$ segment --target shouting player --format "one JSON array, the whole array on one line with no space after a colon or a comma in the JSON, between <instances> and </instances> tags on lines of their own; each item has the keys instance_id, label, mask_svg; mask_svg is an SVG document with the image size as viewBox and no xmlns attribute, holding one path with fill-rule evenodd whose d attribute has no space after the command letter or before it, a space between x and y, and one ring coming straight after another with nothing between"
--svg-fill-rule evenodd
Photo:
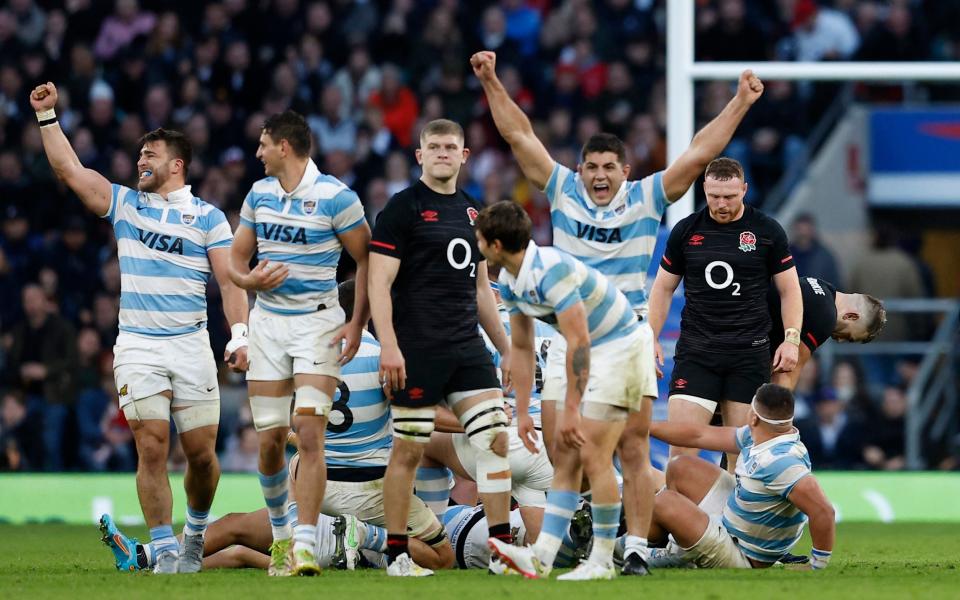
<instances>
[{"instance_id":1,"label":"shouting player","mask_svg":"<svg viewBox=\"0 0 960 600\"><path fill-rule=\"evenodd\" d=\"M487 266L477 247L473 226L481 205L457 187L457 177L469 154L460 125L442 118L425 124L415 156L423 171L419 182L393 196L378 218L371 243L370 290L374 325L382 347L380 373L391 395L394 441L384 484L391 576L425 576L433 573L416 565L407 554L406 524L415 473L435 424L436 406L445 401L458 418L477 454L477 485L488 519L490 536L509 542L511 538L509 520L510 465L507 457L506 412L492 360L479 333L478 321L509 364L509 344L500 321L487 274Z\"/></svg>"},{"instance_id":2,"label":"shouting player","mask_svg":"<svg viewBox=\"0 0 960 600\"><path fill-rule=\"evenodd\" d=\"M675 290L683 278L685 301L669 393L668 420L709 424L719 403L725 426L745 425L751 400L758 387L770 380L770 319L767 303L767 291L771 277L781 299L784 341L775 349L773 371L789 372L796 367L803 308L798 278L784 230L776 221L742 201L747 190L742 167L734 159L718 158L706 168L704 188L708 206L680 221L672 230L650 295L650 321L655 337L659 337ZM697 450L671 446L671 455L696 454ZM657 361L662 365L662 349L656 344ZM728 457L728 469L736 464L734 455Z\"/></svg>"},{"instance_id":3,"label":"shouting player","mask_svg":"<svg viewBox=\"0 0 960 600\"><path fill-rule=\"evenodd\" d=\"M688 149L668 168L637 181L627 181L630 171L624 143L615 136L603 133L592 136L581 150L581 161L575 172L554 161L535 134L530 121L511 98L495 73L496 54L487 51L474 54L470 62L484 89L497 129L508 142L527 180L547 194L551 207L554 245L602 273L625 294L642 321L647 315L646 278L660 222L667 205L683 196L709 162L723 150L750 107L763 93L763 83L748 70L741 75L736 95L723 110L694 137ZM648 399L643 410L631 415L618 451L623 464L625 512L630 533L624 575L646 575L647 571L643 558L646 551L645 533L649 526L654 490L650 471L648 429L652 403L657 394L652 336L650 344L635 367L642 374L643 395ZM562 387L565 349L561 335L550 349L543 393L546 446L549 450L555 404L563 401ZM529 428L529 423L520 422L519 429Z\"/></svg>"},{"instance_id":4,"label":"shouting player","mask_svg":"<svg viewBox=\"0 0 960 600\"><path fill-rule=\"evenodd\" d=\"M257 291L256 304L250 315L250 370L247 374L251 411L260 442L259 479L274 529L270 575L311 575L320 572L315 560L316 521L324 495L326 472L323 453L325 428L339 380L341 365L350 360L359 347L362 328L367 319L366 270L370 232L358 196L334 176L322 174L310 157L310 129L301 115L290 111L270 116L264 124L256 156L264 165L266 177L255 183L242 204L240 224L232 247L230 275L241 288ZM291 422L291 399L295 425L300 437L301 476L296 491L301 518L295 531L291 531L287 509L288 476L283 452ZM357 263L358 284L353 321L347 322L337 299L336 269L344 247ZM248 265L255 251L259 264L251 271Z\"/></svg>"},{"instance_id":5,"label":"shouting player","mask_svg":"<svg viewBox=\"0 0 960 600\"><path fill-rule=\"evenodd\" d=\"M156 573L196 572L201 569L203 536L220 473L214 446L220 417L217 369L206 328L206 286L211 270L220 284L224 310L235 334L226 351L235 370L246 370L246 295L228 278L228 257L232 234L223 212L193 195L185 183L192 152L182 133L160 129L147 133L140 142L138 191L108 181L98 172L83 167L59 125L54 110L58 95L52 82L35 87L29 99L39 121L43 145L54 173L76 193L87 208L111 222L116 235L122 278L118 336L115 348L114 370L120 405L133 433L138 453L137 488L145 520L158 553ZM184 481L187 497L187 514L182 547L178 543L172 530L172 497L167 474L170 421L172 415L188 463Z\"/></svg>"}]
</instances>

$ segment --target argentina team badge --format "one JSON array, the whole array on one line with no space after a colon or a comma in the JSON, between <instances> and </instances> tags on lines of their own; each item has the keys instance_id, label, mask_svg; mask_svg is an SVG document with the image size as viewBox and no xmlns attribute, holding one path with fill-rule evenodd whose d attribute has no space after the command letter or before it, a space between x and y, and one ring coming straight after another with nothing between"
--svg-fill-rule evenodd
<instances>
[{"instance_id":1,"label":"argentina team badge","mask_svg":"<svg viewBox=\"0 0 960 600\"><path fill-rule=\"evenodd\" d=\"M193 223L195 219L195 215L185 213L181 213L180 217L182 224L188 226Z\"/></svg>"},{"instance_id":2,"label":"argentina team badge","mask_svg":"<svg viewBox=\"0 0 960 600\"><path fill-rule=\"evenodd\" d=\"M739 243L739 249L744 252L747 252L756 250L756 244L757 238L752 232L746 231L740 234Z\"/></svg>"},{"instance_id":3,"label":"argentina team badge","mask_svg":"<svg viewBox=\"0 0 960 600\"><path fill-rule=\"evenodd\" d=\"M302 210L305 215L313 215L316 209L317 205L317 200L302 200Z\"/></svg>"}]
</instances>

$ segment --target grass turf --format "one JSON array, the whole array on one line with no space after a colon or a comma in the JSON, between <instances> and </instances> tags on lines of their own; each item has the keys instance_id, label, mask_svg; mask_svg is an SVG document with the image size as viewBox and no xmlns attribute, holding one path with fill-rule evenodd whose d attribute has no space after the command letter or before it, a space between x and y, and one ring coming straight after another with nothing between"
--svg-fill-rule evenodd
<instances>
[{"instance_id":1,"label":"grass turf","mask_svg":"<svg viewBox=\"0 0 960 600\"><path fill-rule=\"evenodd\" d=\"M117 573L110 552L100 541L97 526L38 525L22 526L0 525L0 598L84 597L109 598L160 597L163 593L175 598L315 598L395 600L410 597L424 600L482 598L489 600L504 598L528 600L541 597L572 598L670 598L676 600L691 598L837 598L877 599L882 598L960 598L960 524L890 524L840 523L835 556L828 571L813 573L774 568L764 571L659 570L651 578L621 578L607 582L525 581L516 577L492 577L481 571L447 571L427 579L393 579L378 571L348 572L326 571L320 578L270 579L261 571L214 571L193 575L160 577L147 573ZM797 546L796 552L809 550L809 537ZM146 531L134 528L129 533L144 539Z\"/></svg>"}]
</instances>

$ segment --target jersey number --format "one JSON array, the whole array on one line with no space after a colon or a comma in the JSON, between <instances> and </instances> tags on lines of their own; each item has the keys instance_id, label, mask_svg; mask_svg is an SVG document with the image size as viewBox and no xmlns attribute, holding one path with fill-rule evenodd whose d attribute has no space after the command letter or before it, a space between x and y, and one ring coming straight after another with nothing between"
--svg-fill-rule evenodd
<instances>
[{"instance_id":1,"label":"jersey number","mask_svg":"<svg viewBox=\"0 0 960 600\"><path fill-rule=\"evenodd\" d=\"M733 286L732 296L740 296L740 284L733 281L734 277L733 267L725 261L713 261L706 266L705 271L705 277L708 284L711 288L721 290ZM716 268L724 270L724 279L719 283L714 280L713 273Z\"/></svg>"},{"instance_id":2,"label":"jersey number","mask_svg":"<svg viewBox=\"0 0 960 600\"><path fill-rule=\"evenodd\" d=\"M476 263L472 263L472 249L468 242L462 238L454 238L449 242L446 253L449 264L455 269L460 270L470 267L470 277L476 277ZM462 246L464 253L463 260L458 262L455 258L455 249Z\"/></svg>"},{"instance_id":3,"label":"jersey number","mask_svg":"<svg viewBox=\"0 0 960 600\"><path fill-rule=\"evenodd\" d=\"M348 405L350 395L350 391L345 382L341 381L338 386L340 393L339 399L333 403L328 420L327 431L334 433L342 433L347 431L352 425L354 421L354 416Z\"/></svg>"}]
</instances>

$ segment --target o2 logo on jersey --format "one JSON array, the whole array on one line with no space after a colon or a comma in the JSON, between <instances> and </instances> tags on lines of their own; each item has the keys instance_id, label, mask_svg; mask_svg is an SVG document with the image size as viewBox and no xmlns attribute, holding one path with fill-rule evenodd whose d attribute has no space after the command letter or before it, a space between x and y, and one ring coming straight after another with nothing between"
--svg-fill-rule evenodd
<instances>
[{"instance_id":1,"label":"o2 logo on jersey","mask_svg":"<svg viewBox=\"0 0 960 600\"><path fill-rule=\"evenodd\" d=\"M317 200L302 200L302 210L305 215L313 215L316 210L317 204Z\"/></svg>"},{"instance_id":2,"label":"o2 logo on jersey","mask_svg":"<svg viewBox=\"0 0 960 600\"><path fill-rule=\"evenodd\" d=\"M458 270L462 270L470 267L470 277L476 277L476 263L472 263L472 249L469 243L464 238L454 238L448 244L446 254L449 264L454 268ZM457 249L463 247L463 257L461 261L456 258Z\"/></svg>"},{"instance_id":3,"label":"o2 logo on jersey","mask_svg":"<svg viewBox=\"0 0 960 600\"><path fill-rule=\"evenodd\" d=\"M740 296L740 291L741 285L733 281L734 277L733 267L725 261L713 261L706 266L704 275L707 283L712 289L722 290L727 288L733 286L732 296ZM724 271L723 280L718 282L714 277L714 271L718 269Z\"/></svg>"},{"instance_id":4,"label":"o2 logo on jersey","mask_svg":"<svg viewBox=\"0 0 960 600\"><path fill-rule=\"evenodd\" d=\"M466 210L470 225L473 226L475 225L475 222L479 214L477 210L473 207L468 207Z\"/></svg>"},{"instance_id":5,"label":"o2 logo on jersey","mask_svg":"<svg viewBox=\"0 0 960 600\"><path fill-rule=\"evenodd\" d=\"M744 252L747 252L756 250L756 246L757 238L752 232L746 231L740 234L739 243L739 249Z\"/></svg>"}]
</instances>

